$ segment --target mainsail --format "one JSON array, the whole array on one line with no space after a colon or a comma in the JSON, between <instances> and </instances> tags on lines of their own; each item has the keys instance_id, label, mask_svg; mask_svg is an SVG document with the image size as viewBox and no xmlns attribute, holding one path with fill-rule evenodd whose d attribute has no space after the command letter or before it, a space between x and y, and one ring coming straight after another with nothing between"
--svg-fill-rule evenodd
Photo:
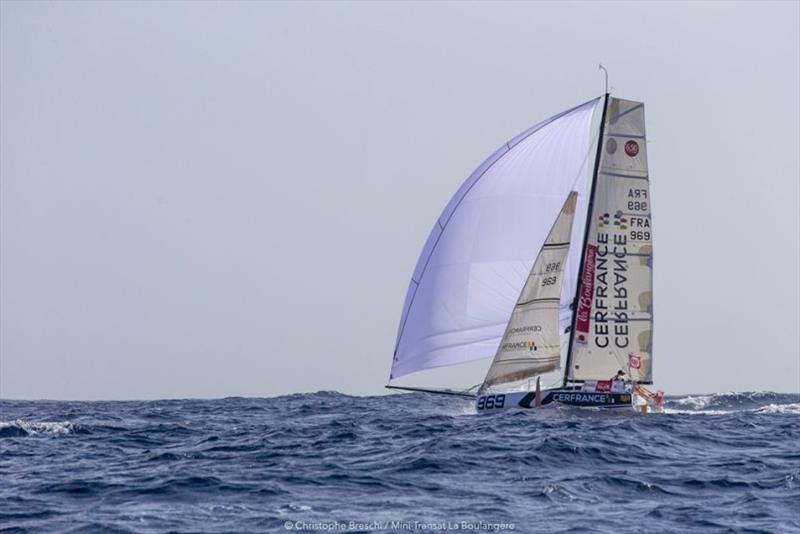
<instances>
[{"instance_id":1,"label":"mainsail","mask_svg":"<svg viewBox=\"0 0 800 534\"><path fill-rule=\"evenodd\" d=\"M577 193L572 191L567 198L536 259L512 313L504 334L483 384L483 389L494 386L515 382L556 370L560 365L561 347L559 321L559 312L564 265L569 250L572 225L576 209Z\"/></svg>"},{"instance_id":2,"label":"mainsail","mask_svg":"<svg viewBox=\"0 0 800 534\"><path fill-rule=\"evenodd\" d=\"M590 149L595 136L591 126L594 112L602 100L595 99L543 121L506 143L474 171L452 198L435 224L421 253L408 288L400 322L390 378L394 379L420 370L463 363L492 356L496 351L508 321L537 253L540 249L569 192L578 190L577 207L571 241L578 243L583 239L588 200L587 194L593 160ZM575 295L581 248L573 246L565 262L564 292L560 308L562 329L571 323L570 305Z\"/></svg>"},{"instance_id":3,"label":"mainsail","mask_svg":"<svg viewBox=\"0 0 800 534\"><path fill-rule=\"evenodd\" d=\"M599 162L593 188L591 215L586 227L586 240L576 301L577 305L565 379L576 381L611 378L620 368L626 370L633 381L652 383L652 341L653 319L652 272L652 232L643 103L607 97Z\"/></svg>"}]
</instances>

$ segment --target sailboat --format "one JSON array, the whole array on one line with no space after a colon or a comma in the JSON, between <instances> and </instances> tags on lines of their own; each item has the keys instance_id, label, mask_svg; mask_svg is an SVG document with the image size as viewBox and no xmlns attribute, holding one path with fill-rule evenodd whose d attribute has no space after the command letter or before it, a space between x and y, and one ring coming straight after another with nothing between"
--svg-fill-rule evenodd
<instances>
[{"instance_id":1,"label":"sailboat","mask_svg":"<svg viewBox=\"0 0 800 534\"><path fill-rule=\"evenodd\" d=\"M501 146L468 177L451 199L436 222L422 250L408 288L398 331L388 388L460 396L473 399L478 413L514 408L532 409L558 405L605 408L629 408L640 412L663 411L663 392L644 388L653 383L653 250L651 208L643 103L612 97L607 90L604 95L569 109L536 124ZM396 379L435 368L453 366L493 358L482 383L465 389L437 389L396 385ZM543 378L552 382L543 388Z\"/></svg>"}]
</instances>

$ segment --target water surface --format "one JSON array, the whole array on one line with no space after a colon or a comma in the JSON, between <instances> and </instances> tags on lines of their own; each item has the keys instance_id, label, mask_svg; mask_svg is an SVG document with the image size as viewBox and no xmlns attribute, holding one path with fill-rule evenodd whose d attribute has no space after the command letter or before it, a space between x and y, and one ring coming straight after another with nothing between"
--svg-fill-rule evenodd
<instances>
[{"instance_id":1,"label":"water surface","mask_svg":"<svg viewBox=\"0 0 800 534\"><path fill-rule=\"evenodd\" d=\"M440 528L529 532L800 532L800 394L738 393L667 398L668 414L643 416L618 412L558 409L476 416L468 401L416 394L358 398L328 391L266 399L178 400L143 402L0 401L0 528L36 531L199 532L252 532L296 530L359 531L425 531Z\"/></svg>"}]
</instances>

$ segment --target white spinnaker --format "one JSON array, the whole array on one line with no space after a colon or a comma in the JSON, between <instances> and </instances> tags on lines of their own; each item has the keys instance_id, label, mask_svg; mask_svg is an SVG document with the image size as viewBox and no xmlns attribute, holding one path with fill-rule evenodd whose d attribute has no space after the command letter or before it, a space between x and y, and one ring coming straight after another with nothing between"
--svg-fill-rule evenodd
<instances>
[{"instance_id":1,"label":"white spinnaker","mask_svg":"<svg viewBox=\"0 0 800 534\"><path fill-rule=\"evenodd\" d=\"M578 200L572 242L579 242L583 237L592 160L589 153L595 134L591 128L593 113L602 99L595 99L543 121L506 143L474 171L452 198L437 221L421 253L409 285L400 322L390 379L426 369L458 364L494 355L510 315L536 256L569 191L578 191ZM574 298L580 253L568 255L561 311L562 329L571 322L570 301Z\"/></svg>"},{"instance_id":2,"label":"white spinnaker","mask_svg":"<svg viewBox=\"0 0 800 534\"><path fill-rule=\"evenodd\" d=\"M514 308L504 334L483 384L484 388L515 382L556 370L560 366L561 344L559 313L564 267L570 246L570 238L577 201L577 193L572 191L567 198L535 261Z\"/></svg>"},{"instance_id":3,"label":"white spinnaker","mask_svg":"<svg viewBox=\"0 0 800 534\"><path fill-rule=\"evenodd\" d=\"M610 98L606 114L602 150L595 188L592 218L586 245L583 280L577 295L578 306L572 353L568 373L570 380L609 379L621 368L635 381L652 382L652 231L643 103Z\"/></svg>"}]
</instances>

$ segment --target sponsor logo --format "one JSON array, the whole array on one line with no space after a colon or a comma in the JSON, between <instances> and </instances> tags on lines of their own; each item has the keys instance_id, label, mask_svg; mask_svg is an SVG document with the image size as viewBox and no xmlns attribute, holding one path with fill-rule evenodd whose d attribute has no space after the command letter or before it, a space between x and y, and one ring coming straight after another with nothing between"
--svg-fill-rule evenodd
<instances>
[{"instance_id":1,"label":"sponsor logo","mask_svg":"<svg viewBox=\"0 0 800 534\"><path fill-rule=\"evenodd\" d=\"M587 244L586 255L580 289L578 308L576 316L576 323L577 339L579 343L584 344L588 341L586 335L589 331L589 325L592 306L592 299L594 292L595 268L595 262L597 254L597 245Z\"/></svg>"},{"instance_id":2,"label":"sponsor logo","mask_svg":"<svg viewBox=\"0 0 800 534\"><path fill-rule=\"evenodd\" d=\"M623 233L607 233L602 230L597 233L597 244L594 287L594 300L589 302L593 305L594 312L591 317L594 327L593 345L599 348L608 348L612 340L616 349L627 349L629 344L628 315L628 284L627 235ZM619 211L617 219L621 224L622 215Z\"/></svg>"},{"instance_id":3,"label":"sponsor logo","mask_svg":"<svg viewBox=\"0 0 800 534\"><path fill-rule=\"evenodd\" d=\"M605 213L598 217L598 228L601 229L612 224L618 227L622 230L626 230L628 227L628 219L624 217L623 212L618 210L613 217L613 223L609 214Z\"/></svg>"},{"instance_id":4,"label":"sponsor logo","mask_svg":"<svg viewBox=\"0 0 800 534\"><path fill-rule=\"evenodd\" d=\"M536 351L538 350L535 341L531 340L526 341L508 342L502 345L501 350L503 351L526 350L530 352Z\"/></svg>"},{"instance_id":5,"label":"sponsor logo","mask_svg":"<svg viewBox=\"0 0 800 534\"><path fill-rule=\"evenodd\" d=\"M611 391L612 387L612 380L597 380L595 387L595 391L600 392L607 392Z\"/></svg>"},{"instance_id":6,"label":"sponsor logo","mask_svg":"<svg viewBox=\"0 0 800 534\"><path fill-rule=\"evenodd\" d=\"M604 393L598 393L566 392L564 393L553 393L552 400L557 402L581 404L614 404L614 398Z\"/></svg>"},{"instance_id":7,"label":"sponsor logo","mask_svg":"<svg viewBox=\"0 0 800 534\"><path fill-rule=\"evenodd\" d=\"M531 333L532 332L541 332L543 328L539 325L527 325L525 326L517 327L509 329L509 334Z\"/></svg>"},{"instance_id":8,"label":"sponsor logo","mask_svg":"<svg viewBox=\"0 0 800 534\"><path fill-rule=\"evenodd\" d=\"M628 220L623 215L622 211L617 211L614 216L614 220L613 224L619 227L622 231L627 229Z\"/></svg>"},{"instance_id":9,"label":"sponsor logo","mask_svg":"<svg viewBox=\"0 0 800 534\"><path fill-rule=\"evenodd\" d=\"M607 141L606 146L606 150L608 154L613 154L616 152L617 148L617 141L613 138L609 138Z\"/></svg>"},{"instance_id":10,"label":"sponsor logo","mask_svg":"<svg viewBox=\"0 0 800 534\"><path fill-rule=\"evenodd\" d=\"M641 358L633 353L629 353L628 359L630 368L635 369L640 369L641 365Z\"/></svg>"},{"instance_id":11,"label":"sponsor logo","mask_svg":"<svg viewBox=\"0 0 800 534\"><path fill-rule=\"evenodd\" d=\"M639 147L638 143L634 140L630 140L625 143L624 148L626 154L630 157L636 157L639 152Z\"/></svg>"}]
</instances>

